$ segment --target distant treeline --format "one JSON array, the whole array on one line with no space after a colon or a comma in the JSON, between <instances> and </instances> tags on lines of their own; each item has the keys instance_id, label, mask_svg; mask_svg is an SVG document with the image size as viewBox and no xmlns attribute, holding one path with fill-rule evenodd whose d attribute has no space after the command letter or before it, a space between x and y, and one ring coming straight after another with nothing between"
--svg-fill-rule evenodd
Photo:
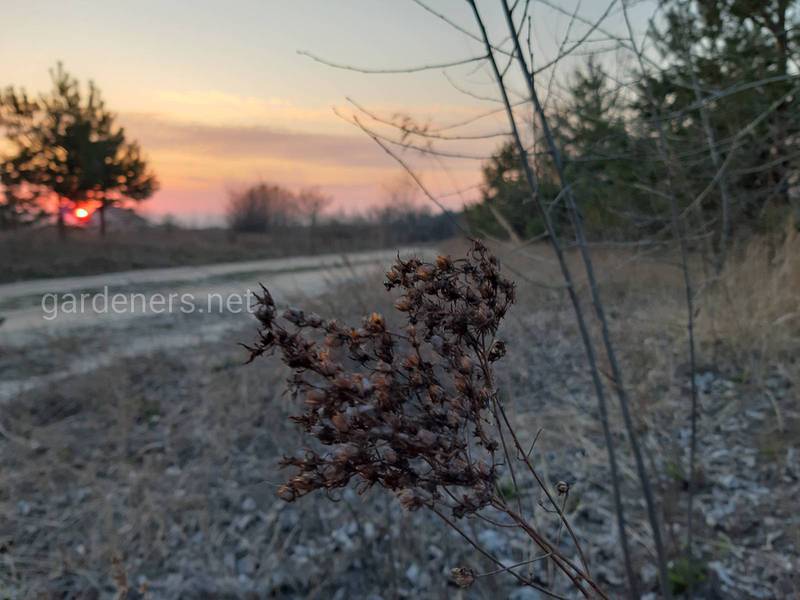
<instances>
[{"instance_id":1,"label":"distant treeline","mask_svg":"<svg viewBox=\"0 0 800 600\"><path fill-rule=\"evenodd\" d=\"M230 194L227 210L227 223L232 232L252 234L262 233L284 237L293 231L295 236L308 237L314 245L332 245L334 249L362 247L382 247L415 242L428 242L449 238L457 232L456 218L453 214L434 213L429 206L415 202L413 189L408 182L401 182L390 189L384 203L359 214L345 216L326 212L333 200L316 189L305 189L296 193L277 185L260 183Z\"/></svg>"}]
</instances>

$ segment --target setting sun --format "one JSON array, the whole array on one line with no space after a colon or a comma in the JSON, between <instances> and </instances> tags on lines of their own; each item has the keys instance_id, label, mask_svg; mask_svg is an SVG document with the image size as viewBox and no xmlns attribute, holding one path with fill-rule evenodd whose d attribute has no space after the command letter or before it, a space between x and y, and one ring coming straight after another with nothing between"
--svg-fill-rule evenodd
<instances>
[{"instance_id":1,"label":"setting sun","mask_svg":"<svg viewBox=\"0 0 800 600\"><path fill-rule=\"evenodd\" d=\"M80 219L84 219L88 218L90 213L89 212L86 208L80 207L75 210L75 216Z\"/></svg>"}]
</instances>

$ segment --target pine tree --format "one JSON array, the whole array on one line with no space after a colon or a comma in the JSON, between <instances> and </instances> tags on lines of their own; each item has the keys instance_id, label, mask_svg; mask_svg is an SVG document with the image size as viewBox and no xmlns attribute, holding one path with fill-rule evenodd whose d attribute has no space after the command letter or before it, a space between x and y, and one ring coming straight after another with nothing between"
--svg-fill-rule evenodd
<instances>
[{"instance_id":1,"label":"pine tree","mask_svg":"<svg viewBox=\"0 0 800 600\"><path fill-rule=\"evenodd\" d=\"M630 131L625 119L627 103L618 86L611 85L608 75L598 62L591 57L583 68L576 69L568 89L567 99L553 119L565 162L567 178L578 199L588 233L596 238L638 238L647 233L661 221L660 215L665 211L659 198L648 191L661 176L659 167L648 159L647 142L636 137L636 131Z\"/></svg>"},{"instance_id":2,"label":"pine tree","mask_svg":"<svg viewBox=\"0 0 800 600\"><path fill-rule=\"evenodd\" d=\"M650 80L657 98L662 99L661 113L668 116L666 122L671 142L686 174L687 202L700 193L717 174L718 166L712 160L696 93L699 89L714 143L723 162L727 160L726 179L730 184L734 204L732 217L735 226L751 228L766 223L774 209L783 214L791 201L790 189L797 170L797 137L800 130L796 84L791 78L791 66L800 56L796 3L789 0L666 0L664 4L666 18L662 27L654 32L661 58L669 66ZM715 188L707 197L703 207L709 219L718 221L720 198ZM641 118L651 118L650 109L643 103L637 107Z\"/></svg>"},{"instance_id":3,"label":"pine tree","mask_svg":"<svg viewBox=\"0 0 800 600\"><path fill-rule=\"evenodd\" d=\"M51 92L33 100L23 91L9 87L0 96L0 124L5 132L11 150L3 159L0 181L5 188L7 198L26 198L30 204L50 192L58 198L57 218L60 232L64 234L63 208L76 203L91 200L99 202L101 233L106 234L105 211L108 207L128 200L141 201L151 196L158 189L158 183L142 156L138 144L127 140L124 130L116 124L116 116L107 109L98 88L90 81L85 97L78 82L59 65L51 73L53 84Z\"/></svg>"}]
</instances>

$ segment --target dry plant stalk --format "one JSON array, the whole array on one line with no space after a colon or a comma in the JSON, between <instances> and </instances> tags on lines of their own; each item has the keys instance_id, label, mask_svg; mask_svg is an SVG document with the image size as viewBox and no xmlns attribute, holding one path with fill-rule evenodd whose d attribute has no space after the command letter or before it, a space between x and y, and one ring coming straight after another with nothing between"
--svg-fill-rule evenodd
<instances>
[{"instance_id":1,"label":"dry plant stalk","mask_svg":"<svg viewBox=\"0 0 800 600\"><path fill-rule=\"evenodd\" d=\"M791 362L784 359L795 354L800 339L800 230L794 220L790 219L780 237L762 236L754 238L726 263L718 279L713 282L705 292L702 299L704 311L699 322L701 340L714 347L724 340L724 347L733 353L734 361L756 380L763 378L775 363L786 365L790 378L798 376L791 369Z\"/></svg>"},{"instance_id":2,"label":"dry plant stalk","mask_svg":"<svg viewBox=\"0 0 800 600\"><path fill-rule=\"evenodd\" d=\"M304 412L290 418L306 432L310 443L301 456L285 457L281 463L295 472L277 494L289 503L317 489L329 493L354 481L360 494L376 485L391 491L406 510L430 509L499 568L491 573L508 572L519 581L554 597L561 597L514 570L533 561L506 567L455 524L461 517L474 516L494 523L498 517L523 531L545 554L534 560L551 561L585 597L606 597L591 579L579 544L561 509L539 477L506 416L494 384L493 364L504 356L507 348L496 336L499 325L514 300L514 284L501 276L498 261L476 240L465 259L456 260L440 255L433 264L414 258L398 261L386 274L385 288L402 290L394 308L404 314L407 325L402 331L390 331L383 316L374 312L356 329L291 307L279 318L275 303L266 288L258 299L259 340L250 348L250 360L276 349L292 372L289 382L294 397L304 399ZM521 463L534 475L575 544L583 564L578 567L504 499L497 475L507 467L515 481L513 463ZM467 587L480 575L465 566L453 569L453 581ZM491 510L493 521L480 513Z\"/></svg>"}]
</instances>

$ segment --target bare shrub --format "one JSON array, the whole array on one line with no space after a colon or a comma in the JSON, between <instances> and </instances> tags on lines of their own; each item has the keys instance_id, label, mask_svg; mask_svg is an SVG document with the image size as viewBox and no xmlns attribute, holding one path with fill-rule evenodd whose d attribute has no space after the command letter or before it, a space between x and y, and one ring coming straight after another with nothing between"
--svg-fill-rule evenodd
<instances>
[{"instance_id":1,"label":"bare shrub","mask_svg":"<svg viewBox=\"0 0 800 600\"><path fill-rule=\"evenodd\" d=\"M584 596L604 595L590 577L582 551L558 503L537 474L529 458L530 450L522 446L507 417L494 382L493 363L505 356L505 344L495 335L514 298L514 284L501 276L497 260L477 241L464 259L456 260L440 255L434 263L399 259L386 276L386 290L399 289L403 292L393 306L405 315L406 327L401 331L391 331L382 315L373 312L358 329L290 307L279 320L274 300L265 288L256 315L261 324L259 339L250 350L251 360L276 349L292 372L289 383L293 396L304 400L305 412L292 417L310 440L302 456L285 457L282 464L295 470L287 483L279 488L278 495L289 503L317 489L331 493L355 481L360 494L377 485L391 491L406 510L430 509L489 560L523 584L542 590L540 584L513 569L539 561L552 562ZM513 503L499 486L499 473L508 469L519 497L514 463L522 464L536 480L561 522L571 535L583 564L578 567L524 517L521 502ZM482 517L490 523L519 528L543 551L543 555L511 567L502 563L455 523L464 516ZM451 573L456 583L468 587L480 574L461 566ZM561 496L569 492L565 483L554 491Z\"/></svg>"},{"instance_id":2,"label":"bare shrub","mask_svg":"<svg viewBox=\"0 0 800 600\"><path fill-rule=\"evenodd\" d=\"M227 210L227 217L229 226L233 231L247 233L265 233L271 231L275 226L285 225L290 221L293 209L293 195L287 190L279 186L261 183L238 192L231 193Z\"/></svg>"},{"instance_id":3,"label":"bare shrub","mask_svg":"<svg viewBox=\"0 0 800 600\"><path fill-rule=\"evenodd\" d=\"M333 201L331 197L324 194L316 188L308 188L300 191L294 198L294 203L297 211L304 219L309 226L313 228L317 225L321 214L330 206Z\"/></svg>"}]
</instances>

